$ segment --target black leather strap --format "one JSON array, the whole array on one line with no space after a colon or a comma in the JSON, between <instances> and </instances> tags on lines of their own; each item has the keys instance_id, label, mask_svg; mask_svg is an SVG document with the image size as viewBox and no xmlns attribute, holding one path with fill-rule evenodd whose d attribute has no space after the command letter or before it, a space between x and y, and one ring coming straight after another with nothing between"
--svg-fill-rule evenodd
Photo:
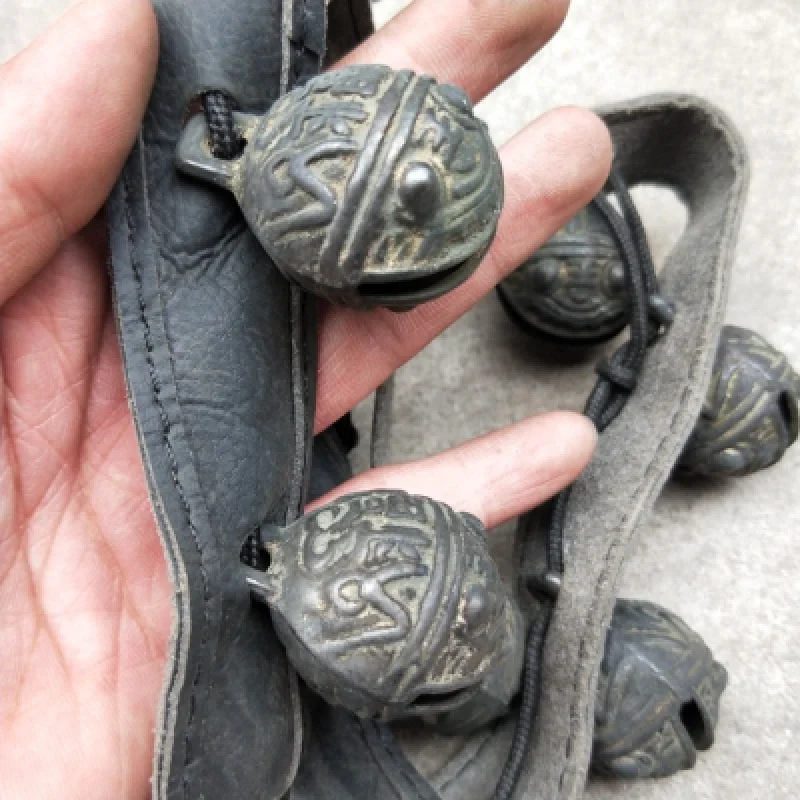
<instances>
[{"instance_id":1,"label":"black leather strap","mask_svg":"<svg viewBox=\"0 0 800 800\"><path fill-rule=\"evenodd\" d=\"M301 752L301 717L297 687L265 612L252 604L240 573L239 552L244 537L264 521L283 524L301 510L313 418L314 318L312 304L285 282L246 227L229 195L179 176L173 164L175 146L188 108L205 90L226 90L243 110L265 111L284 90L320 70L325 46L325 0L155 0L162 48L158 76L141 134L109 204L115 298L128 384L151 494L175 585L176 620L158 731L154 783L155 798L278 798L290 784Z\"/></svg>"}]
</instances>

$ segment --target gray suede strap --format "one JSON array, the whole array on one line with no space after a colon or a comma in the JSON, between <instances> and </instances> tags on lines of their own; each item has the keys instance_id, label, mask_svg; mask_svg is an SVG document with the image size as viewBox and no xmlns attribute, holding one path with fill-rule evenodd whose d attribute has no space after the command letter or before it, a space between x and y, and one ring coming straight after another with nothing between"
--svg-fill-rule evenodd
<instances>
[{"instance_id":1,"label":"gray suede strap","mask_svg":"<svg viewBox=\"0 0 800 800\"><path fill-rule=\"evenodd\" d=\"M604 433L592 464L576 485L571 498L565 540L566 566L563 589L552 621L545 652L543 696L536 741L519 795L528 798L573 798L582 795L591 748L596 681L605 638L626 554L632 541L673 468L698 417L707 388L726 304L728 284L748 181L748 163L744 145L736 129L721 112L696 97L673 95L639 99L625 106L606 108L601 113L612 131L617 166L629 187L649 182L674 189L686 204L689 216L685 232L667 258L661 273L662 290L677 305L677 316L668 334L652 347L635 392L620 418Z\"/></svg>"}]
</instances>

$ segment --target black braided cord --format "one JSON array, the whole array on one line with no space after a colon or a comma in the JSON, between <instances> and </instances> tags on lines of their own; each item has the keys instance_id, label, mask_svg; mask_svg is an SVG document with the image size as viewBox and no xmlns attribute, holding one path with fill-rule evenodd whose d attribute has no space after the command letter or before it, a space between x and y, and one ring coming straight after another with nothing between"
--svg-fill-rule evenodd
<instances>
[{"instance_id":1,"label":"black braided cord","mask_svg":"<svg viewBox=\"0 0 800 800\"><path fill-rule=\"evenodd\" d=\"M643 225L626 185L616 169L612 169L606 188L592 202L605 219L619 247L625 269L626 287L631 298L628 340L596 367L598 379L585 405L584 413L600 432L604 431L622 411L635 387L644 362L648 346L671 324L675 314L674 305L661 295ZM510 800L515 791L527 758L540 701L542 664L545 641L564 571L564 533L571 490L567 487L552 502L548 528L547 573L529 581L529 590L541 599L539 612L532 623L527 638L518 718L509 754L492 800ZM609 201L609 193L615 193L622 211L621 215Z\"/></svg>"},{"instance_id":2,"label":"black braided cord","mask_svg":"<svg viewBox=\"0 0 800 800\"><path fill-rule=\"evenodd\" d=\"M226 93L217 90L205 93L202 97L202 103L209 134L209 141L211 152L215 157L228 160L235 158L241 154L244 146L244 142L237 132L234 124L233 113L235 105L233 99Z\"/></svg>"}]
</instances>

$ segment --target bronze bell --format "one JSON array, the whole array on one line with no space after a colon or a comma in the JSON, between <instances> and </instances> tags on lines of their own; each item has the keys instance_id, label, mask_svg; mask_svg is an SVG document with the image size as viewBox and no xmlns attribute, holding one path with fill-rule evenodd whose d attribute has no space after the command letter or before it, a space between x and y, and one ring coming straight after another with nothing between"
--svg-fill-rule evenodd
<instances>
[{"instance_id":1,"label":"bronze bell","mask_svg":"<svg viewBox=\"0 0 800 800\"><path fill-rule=\"evenodd\" d=\"M498 295L504 307L514 322L525 331L570 344L589 344L608 340L620 332L627 323L630 300L626 287L625 270L620 250L603 215L591 204L583 209L523 264L498 285Z\"/></svg>"},{"instance_id":2,"label":"bronze bell","mask_svg":"<svg viewBox=\"0 0 800 800\"><path fill-rule=\"evenodd\" d=\"M714 658L703 640L676 615L652 603L618 598L614 610L598 681L592 759L592 766L597 771L623 779L663 777L693 766L698 752L712 747L719 712L719 700L727 682L727 672Z\"/></svg>"},{"instance_id":3,"label":"bronze bell","mask_svg":"<svg viewBox=\"0 0 800 800\"><path fill-rule=\"evenodd\" d=\"M800 393L800 378L784 355L757 333L743 328L727 325L721 332L710 385L703 410L678 464L678 470L684 473L709 476L739 476L752 473L775 464L798 437L798 397Z\"/></svg>"},{"instance_id":4,"label":"bronze bell","mask_svg":"<svg viewBox=\"0 0 800 800\"><path fill-rule=\"evenodd\" d=\"M364 308L383 305L400 311L442 295L467 279L479 264L493 240L503 199L503 181L499 159L485 124L475 117L468 95L455 86L436 83L432 78L381 66L353 66L319 75L279 100L266 115L233 114L238 133L247 144L239 159L217 159L210 153L204 116L194 116L185 128L177 153L178 168L188 174L208 180L233 191L253 232L284 275L307 290L341 304Z\"/></svg>"},{"instance_id":5,"label":"bronze bell","mask_svg":"<svg viewBox=\"0 0 800 800\"><path fill-rule=\"evenodd\" d=\"M523 622L490 557L482 524L470 514L457 513L443 503L391 489L348 495L307 515L266 539L270 567L265 571L246 569L253 595L269 606L276 630L296 671L319 696L360 716L386 720L415 717L438 721L452 730L480 724L506 712L519 683L524 645Z\"/></svg>"}]
</instances>

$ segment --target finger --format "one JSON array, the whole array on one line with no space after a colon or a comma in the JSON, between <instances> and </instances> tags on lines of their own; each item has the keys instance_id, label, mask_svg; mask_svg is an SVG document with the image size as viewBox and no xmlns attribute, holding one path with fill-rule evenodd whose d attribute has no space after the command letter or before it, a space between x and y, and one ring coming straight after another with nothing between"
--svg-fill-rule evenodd
<instances>
[{"instance_id":1,"label":"finger","mask_svg":"<svg viewBox=\"0 0 800 800\"><path fill-rule=\"evenodd\" d=\"M312 507L324 504L341 495L374 489L401 489L413 494L422 494L447 503L456 510L469 512L480 518L488 528L492 528L539 505L573 482L587 465L594 451L597 435L594 426L583 416L568 412L553 412L536 416L466 443L456 448L418 462L382 467L365 472L340 486L333 492L317 501Z\"/></svg>"},{"instance_id":2,"label":"finger","mask_svg":"<svg viewBox=\"0 0 800 800\"><path fill-rule=\"evenodd\" d=\"M525 63L554 35L563 21L569 5L568 0L416 0L363 44L344 59L340 65L358 63L379 63L433 75L439 80L460 85L477 102Z\"/></svg>"},{"instance_id":3,"label":"finger","mask_svg":"<svg viewBox=\"0 0 800 800\"><path fill-rule=\"evenodd\" d=\"M72 8L29 48L0 68L0 305L46 264L67 237L87 224L102 206L133 143L153 79L157 54L157 31L149 0L88 0Z\"/></svg>"},{"instance_id":4,"label":"finger","mask_svg":"<svg viewBox=\"0 0 800 800\"><path fill-rule=\"evenodd\" d=\"M322 430L343 415L464 313L553 234L600 190L610 169L611 147L607 129L595 115L583 110L570 108L548 113L508 143L500 152L505 175L505 204L494 243L482 265L468 281L442 298L400 315L381 309L366 313L325 306L320 329L320 349L316 430Z\"/></svg>"}]
</instances>

